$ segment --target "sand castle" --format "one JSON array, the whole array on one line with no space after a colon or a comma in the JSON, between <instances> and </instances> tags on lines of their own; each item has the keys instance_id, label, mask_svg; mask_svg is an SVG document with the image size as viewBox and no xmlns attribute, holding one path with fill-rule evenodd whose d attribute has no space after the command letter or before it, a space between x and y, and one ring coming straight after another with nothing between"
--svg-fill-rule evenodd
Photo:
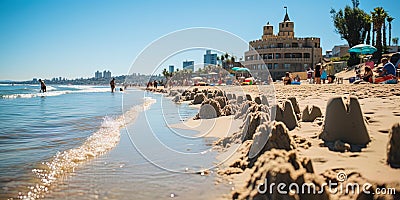
<instances>
[{"instance_id":1,"label":"sand castle","mask_svg":"<svg viewBox=\"0 0 400 200\"><path fill-rule=\"evenodd\" d=\"M396 168L400 168L400 124L398 123L394 125L393 126L389 135L389 140L387 154L387 162L391 167Z\"/></svg>"},{"instance_id":2,"label":"sand castle","mask_svg":"<svg viewBox=\"0 0 400 200\"><path fill-rule=\"evenodd\" d=\"M270 187L273 183L275 185L282 183L286 184L286 188L291 184L295 183L301 187L304 183L314 183L316 187L317 191L322 191L321 188L324 180L317 176L313 173L314 171L311 161L306 158L299 158L295 151L291 151L272 149L272 150L264 153L259 158L250 171L252 176L245 180L245 187L237 189L232 192L232 199L294 199L316 199L330 199L325 189L321 194L306 194L299 192L293 194L291 193L283 194L278 192L276 187Z\"/></svg>"},{"instance_id":3,"label":"sand castle","mask_svg":"<svg viewBox=\"0 0 400 200\"><path fill-rule=\"evenodd\" d=\"M361 108L359 103L357 97L351 97L347 103L342 97L335 97L328 100L323 128L322 133L318 136L326 142L334 142L338 140L342 141L346 143L357 145L365 145L369 143L370 139L366 126Z\"/></svg>"},{"instance_id":4,"label":"sand castle","mask_svg":"<svg viewBox=\"0 0 400 200\"><path fill-rule=\"evenodd\" d=\"M322 117L322 113L320 108L316 106L312 106L310 110L308 106L308 104L303 111L302 114L302 121L305 122L312 122L319 117Z\"/></svg>"},{"instance_id":5,"label":"sand castle","mask_svg":"<svg viewBox=\"0 0 400 200\"><path fill-rule=\"evenodd\" d=\"M283 108L277 105L274 105L273 111L274 110L276 111L276 115L275 120L283 122L289 130L292 130L298 126L298 123L296 115L294 112L294 110L291 101L287 100L283 102Z\"/></svg>"},{"instance_id":6,"label":"sand castle","mask_svg":"<svg viewBox=\"0 0 400 200\"><path fill-rule=\"evenodd\" d=\"M296 148L296 145L291 137L288 132L289 132L285 125L281 122L272 121L274 122L265 122L258 127L254 135L253 140L253 144L252 144L248 154L249 159L253 161L257 160L258 156L269 150L274 149L283 149L288 151Z\"/></svg>"}]
</instances>

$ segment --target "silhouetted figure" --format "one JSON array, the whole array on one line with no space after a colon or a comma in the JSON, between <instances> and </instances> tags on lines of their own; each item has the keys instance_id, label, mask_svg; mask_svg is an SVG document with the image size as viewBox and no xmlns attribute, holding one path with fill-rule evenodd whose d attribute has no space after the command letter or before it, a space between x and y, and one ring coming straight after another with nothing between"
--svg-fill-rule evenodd
<instances>
[{"instance_id":1,"label":"silhouetted figure","mask_svg":"<svg viewBox=\"0 0 400 200\"><path fill-rule=\"evenodd\" d=\"M154 86L157 90L157 86L158 84L156 80L154 80Z\"/></svg>"},{"instance_id":2,"label":"silhouetted figure","mask_svg":"<svg viewBox=\"0 0 400 200\"><path fill-rule=\"evenodd\" d=\"M115 78L114 78L110 81L111 91L113 93L115 89Z\"/></svg>"},{"instance_id":3,"label":"silhouetted figure","mask_svg":"<svg viewBox=\"0 0 400 200\"><path fill-rule=\"evenodd\" d=\"M40 85L41 83L41 88L40 92L44 92L43 93L47 91L46 88L46 86L43 80L39 79Z\"/></svg>"}]
</instances>

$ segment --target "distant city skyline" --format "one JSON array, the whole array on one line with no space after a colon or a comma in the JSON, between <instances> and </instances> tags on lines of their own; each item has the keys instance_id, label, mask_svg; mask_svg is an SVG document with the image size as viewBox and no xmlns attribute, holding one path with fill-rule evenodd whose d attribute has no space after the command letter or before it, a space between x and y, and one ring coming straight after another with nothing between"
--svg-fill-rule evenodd
<instances>
[{"instance_id":1,"label":"distant city skyline","mask_svg":"<svg viewBox=\"0 0 400 200\"><path fill-rule=\"evenodd\" d=\"M285 12L284 6L287 6L290 19L295 22L295 34L299 37L307 37L311 36L320 37L323 51L330 50L336 45L346 44L346 40L341 40L339 34L335 33L330 13L331 8L338 10L343 8L347 5L352 5L351 0L337 1L333 0L321 1L314 0L304 1L289 0L279 1L230 1L224 0L216 2L211 0L201 1L159 1L153 0L140 2L123 0L117 2L102 0L89 0L85 1L71 0L61 0L57 1L47 0L38 1L28 0L0 1L0 26L3 27L0 36L0 80L30 80L34 78L50 79L54 77L65 77L69 79L81 77L85 78L92 77L95 71L105 66L117 76L127 74L134 60L147 45L170 32L193 27L212 27L230 32L247 41L259 39L262 34L262 27L268 22L275 25L283 20ZM392 23L392 38L400 36L400 14L395 10L400 7L400 2L387 0L379 1L360 0L359 7L369 13L373 8L381 6L395 19ZM189 56L172 59L162 66L174 65L181 70L183 60L192 60L197 64L203 63L203 54L196 53ZM150 74L153 70L143 66L133 71L143 74ZM240 55L233 55L238 58L242 58L244 52ZM184 4L185 10L181 9Z\"/></svg>"}]
</instances>

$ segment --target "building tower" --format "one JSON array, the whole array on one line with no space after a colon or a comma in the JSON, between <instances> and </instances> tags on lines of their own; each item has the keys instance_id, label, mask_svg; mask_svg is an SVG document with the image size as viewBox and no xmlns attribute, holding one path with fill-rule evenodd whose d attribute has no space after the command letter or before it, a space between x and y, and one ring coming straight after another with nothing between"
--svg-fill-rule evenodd
<instances>
[{"instance_id":1,"label":"building tower","mask_svg":"<svg viewBox=\"0 0 400 200\"><path fill-rule=\"evenodd\" d=\"M263 33L262 38L264 41L267 37L272 36L274 35L273 30L273 26L269 24L269 22L267 22L267 23L263 28Z\"/></svg>"},{"instance_id":2,"label":"building tower","mask_svg":"<svg viewBox=\"0 0 400 200\"><path fill-rule=\"evenodd\" d=\"M287 8L285 5L286 13L283 22L279 23L279 32L278 34L279 36L294 37L294 22L290 21L290 19L288 15Z\"/></svg>"}]
</instances>

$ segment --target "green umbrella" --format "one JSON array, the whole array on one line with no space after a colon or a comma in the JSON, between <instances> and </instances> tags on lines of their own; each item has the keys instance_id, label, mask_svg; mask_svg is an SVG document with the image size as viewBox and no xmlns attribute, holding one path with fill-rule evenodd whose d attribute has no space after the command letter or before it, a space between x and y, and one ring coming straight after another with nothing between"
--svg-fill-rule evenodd
<instances>
[{"instance_id":1,"label":"green umbrella","mask_svg":"<svg viewBox=\"0 0 400 200\"><path fill-rule=\"evenodd\" d=\"M234 67L230 70L236 71L241 68L239 67Z\"/></svg>"}]
</instances>

